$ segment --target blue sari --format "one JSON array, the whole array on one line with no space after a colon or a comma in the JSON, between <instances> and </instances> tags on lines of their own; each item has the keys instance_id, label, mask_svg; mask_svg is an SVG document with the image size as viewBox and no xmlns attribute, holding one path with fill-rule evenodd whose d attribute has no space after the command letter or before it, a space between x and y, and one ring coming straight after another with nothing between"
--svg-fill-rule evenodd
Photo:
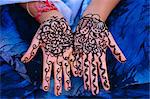
<instances>
[{"instance_id":1,"label":"blue sari","mask_svg":"<svg viewBox=\"0 0 150 99\"><path fill-rule=\"evenodd\" d=\"M5 5L1 6L1 14L0 37L0 78L1 76L0 85L0 92L1 98L33 98L42 98L46 99L53 98L59 98L82 97L93 97L91 93L91 92L84 90L82 78L71 77L72 84L72 88L69 92L63 91L61 96L56 97L53 91L54 87L53 80L53 76L51 79L51 86L49 92L45 92L40 88L41 84L42 72L42 60L40 50L34 59L30 63L26 64L21 63L20 59L24 52L27 50L34 35L39 26L39 24L30 16L27 13L24 9L15 4ZM149 76L150 72L149 65L149 61L148 59L150 55L149 52L149 21L150 23L149 16L149 1L145 0L122 0L118 5L112 12L109 17L106 23L114 38L124 53L128 61L124 64L119 63L114 57L108 49L107 54L107 61L109 78L111 85L111 91L107 92L103 90L99 80L99 84L101 88L100 93L94 97L99 98L104 98L108 99L115 98L149 98L149 87L150 81ZM77 23L85 9L89 5L89 0L84 0L81 4L76 16L70 23L73 30L77 24ZM63 0L64 4L68 4L68 0Z\"/></svg>"}]
</instances>

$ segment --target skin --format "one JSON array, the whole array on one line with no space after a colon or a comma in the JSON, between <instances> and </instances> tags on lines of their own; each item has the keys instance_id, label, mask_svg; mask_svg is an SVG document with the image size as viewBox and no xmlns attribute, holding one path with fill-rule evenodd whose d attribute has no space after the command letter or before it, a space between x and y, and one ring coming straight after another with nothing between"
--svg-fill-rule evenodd
<instances>
[{"instance_id":1,"label":"skin","mask_svg":"<svg viewBox=\"0 0 150 99\"><path fill-rule=\"evenodd\" d=\"M62 77L62 72L64 76L64 80L66 81L71 78L69 77L65 71L70 71L70 66L74 76L77 77L77 76L82 77L83 75L84 87L87 90L91 90L93 95L95 95L99 93L98 78L98 76L100 76L102 84L105 90L109 90L110 88L108 77L106 62L106 56L104 52L103 55L91 53L88 53L88 54L83 51L83 53L78 53L70 54L72 51L72 49L70 49L64 53L62 54L65 55L67 58L69 55L69 61L64 60L62 57L51 57L47 58L50 60L54 60L53 63L54 64L56 68L54 68L54 78L56 79L56 72L59 67L57 63L58 61L56 60L58 60L64 63L70 64L67 69L63 64L62 68L59 73L59 77ZM83 17L89 14L96 14L100 16L100 18L99 19L104 22L105 22L110 13L113 9L119 2L121 0L92 0L90 4L85 11L83 15ZM120 62L124 62L126 59L113 38L110 32L108 31L107 31L109 35L108 37L111 43L109 44L111 45L107 45L115 56ZM41 16L40 15L39 23L44 23L42 22L52 17L53 16L64 17L57 11L51 11L47 12L43 12ZM36 16L37 12L36 8L33 6L41 2L30 2L29 5L29 9L32 15L35 16ZM56 90L58 84L58 86L62 86L62 79L59 84L58 82L59 81L55 80L55 95L60 95L62 88L60 87L60 89L58 93ZM44 79L46 73L43 69L43 82L42 84L43 88L44 89L42 90L48 91L48 89L46 90L44 88L44 86L48 86L50 85L50 81L48 81L48 84ZM46 55L43 47L41 47L43 51L43 68L47 67L46 60L47 56ZM28 50L22 58L22 62L25 58L26 57L30 57L31 50L34 48L30 47L29 48ZM70 81L68 85L68 83L64 83L65 89L67 90L71 85ZM37 39L33 39L31 46L34 42L35 45L38 40ZM50 70L50 71L47 72L47 74L50 78L51 73L51 67ZM26 9L26 4L20 4L20 5ZM108 86L107 88L104 84L105 81L107 81ZM101 68L106 71L105 72L104 75L103 74L102 76L103 72ZM86 76L89 80L87 81L85 80ZM116 53L119 53L120 56L116 55ZM35 54L36 52L38 48L36 48L35 50ZM87 61L86 59L86 55L88 55ZM96 92L95 90L95 85L97 88ZM26 62L29 62L33 57L33 55L31 59ZM50 64L50 68L51 66L52 68L52 64ZM85 70L86 72L87 75L85 75ZM92 72L95 74L94 76L92 73ZM75 37L77 37L78 38L76 34ZM105 80L104 78L103 76L105 76ZM78 31L77 29L76 32Z\"/></svg>"},{"instance_id":2,"label":"skin","mask_svg":"<svg viewBox=\"0 0 150 99\"><path fill-rule=\"evenodd\" d=\"M106 49L107 47L110 48L110 49L118 61L123 62L127 61L126 60L126 59L122 52L118 46L110 32L108 31L106 25L104 29L102 29L105 33L101 32L93 34L98 34L102 36L104 35L104 39L103 39L106 43L106 48L100 47L99 49L98 47L98 42L101 42L100 37L99 38L95 38L87 35L92 35L93 33L94 32L91 33L90 31L95 31L94 27L91 26L90 29L87 25L91 21L92 23L95 18L100 21L105 22L105 21L110 13L113 9L119 2L119 0L92 0L92 1L85 11L82 18L81 19L78 24L75 35L75 43L74 41L75 49L75 60L72 66L72 70L75 77L79 76L79 77L83 76L84 86L85 89L87 90L91 90L93 95L95 95L99 93L98 78L98 76L100 76L102 85L103 85L103 87L107 92L110 88L110 84L109 83L107 70L106 59ZM97 46L97 50L103 50L103 52L99 52L95 53L92 51L89 52L89 53L84 49L87 43L89 49L89 44L93 42L89 40L88 37L90 37L93 41L97 42L97 43L93 44ZM85 41L87 42L81 41L85 43L81 45L80 40L83 38L83 40L87 40ZM87 17L89 19L86 21ZM96 23L94 24L93 22L93 25L96 25ZM98 29L99 30L101 31L101 29ZM92 21L90 20L91 18L92 20Z\"/></svg>"},{"instance_id":3,"label":"skin","mask_svg":"<svg viewBox=\"0 0 150 99\"><path fill-rule=\"evenodd\" d=\"M53 52L47 53L46 52L46 47L48 43L43 43L45 42L41 39L38 39L39 36L43 37L40 31L41 30L43 30L48 24L49 28L48 26L49 29L45 31L51 31L55 29L52 29L52 26L56 27L56 25L60 26L60 27L64 26L64 33L66 29L67 30L71 33L68 33L72 35L71 30L71 29L68 25L66 21L64 21L64 19L62 15L57 11L53 10L54 11L44 12L42 14L38 22L42 24L41 25L37 31L37 32L34 37L29 48L22 58L21 59L22 62L26 63L30 61L35 55L38 49L41 48L43 52L43 73L42 88L44 91L48 91L50 86L50 79L51 75L52 67L54 68L54 87L55 95L57 96L61 94L62 92L62 76L64 76L64 87L66 91L70 90L71 86L70 75L70 66L68 58L72 52L72 47L68 48L66 50L62 49L65 51L61 54L63 55L56 55L54 56ZM37 12L34 6L36 4L40 4L40 2L30 2L29 5L29 9L32 15L34 16L38 13ZM57 25L52 24L52 22L59 22L66 25L61 25L58 23L55 24ZM48 19L57 20L57 21L54 21L50 22L51 25L49 25L49 23ZM26 9L26 4L20 4L22 7ZM58 35L52 34L53 36L57 36ZM59 31L57 29L57 27L55 31ZM50 43L55 43L54 41ZM59 38L59 40L61 39L63 38ZM65 36L66 38L68 37L66 36ZM55 17L57 18L52 18ZM42 32L45 33L47 32ZM43 39L46 40L48 39ZM49 45L52 46L54 45ZM69 42L71 42L70 40Z\"/></svg>"}]
</instances>

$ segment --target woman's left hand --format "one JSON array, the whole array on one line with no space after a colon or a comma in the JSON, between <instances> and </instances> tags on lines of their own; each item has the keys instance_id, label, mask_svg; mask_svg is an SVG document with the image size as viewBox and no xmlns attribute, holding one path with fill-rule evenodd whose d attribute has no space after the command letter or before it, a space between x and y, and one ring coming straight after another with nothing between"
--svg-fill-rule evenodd
<instances>
[{"instance_id":1,"label":"woman's left hand","mask_svg":"<svg viewBox=\"0 0 150 99\"><path fill-rule=\"evenodd\" d=\"M75 70L77 71L73 71L74 76L82 76L83 73L84 84L84 88L87 90L91 90L93 95L95 95L99 93L98 78L98 71L99 73L103 87L105 90L109 90L110 88L110 86L108 78L106 62L106 49L109 47L116 58L121 62L125 62L126 60L126 59L122 52L119 48L110 32L108 30L104 22L102 21L101 20L99 15L97 14L87 14L81 18L76 30L76 32L74 38L74 45L75 57L75 61L73 66L70 67L74 68L71 70Z\"/></svg>"}]
</instances>

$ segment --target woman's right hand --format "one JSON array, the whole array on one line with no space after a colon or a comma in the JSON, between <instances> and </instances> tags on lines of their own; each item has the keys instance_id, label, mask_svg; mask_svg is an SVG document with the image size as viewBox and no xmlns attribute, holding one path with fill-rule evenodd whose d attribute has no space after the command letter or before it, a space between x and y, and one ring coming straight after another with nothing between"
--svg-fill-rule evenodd
<instances>
[{"instance_id":1,"label":"woman's right hand","mask_svg":"<svg viewBox=\"0 0 150 99\"><path fill-rule=\"evenodd\" d=\"M64 86L66 91L70 90L71 86L70 75L70 64L68 63L69 59L69 57L72 53L73 40L73 36L71 32L71 28L68 25L65 19L59 14L54 14L56 15L52 15L46 21L42 22L42 23L34 37L30 46L28 50L22 58L21 60L25 63L29 62L35 55L39 47L40 48L41 48L43 52L43 76L42 87L44 91L48 91L50 86L50 81L52 66L54 69L54 83L55 95L60 95L62 91L62 72L64 76Z\"/></svg>"}]
</instances>

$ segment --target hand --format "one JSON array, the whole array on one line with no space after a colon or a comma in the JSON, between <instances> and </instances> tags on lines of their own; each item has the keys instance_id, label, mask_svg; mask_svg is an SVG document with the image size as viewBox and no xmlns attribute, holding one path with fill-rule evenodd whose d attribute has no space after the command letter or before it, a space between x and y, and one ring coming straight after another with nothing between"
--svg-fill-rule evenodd
<instances>
[{"instance_id":1,"label":"hand","mask_svg":"<svg viewBox=\"0 0 150 99\"><path fill-rule=\"evenodd\" d=\"M43 76L42 87L44 91L48 91L50 86L50 82L51 72L52 66L54 69L54 81L55 95L60 95L62 91L62 72L64 76L64 86L67 91L71 88L70 73L70 65L68 62L68 58L70 54L71 56L72 50L73 36L71 32L71 28L68 25L66 21L63 17L57 16L51 16L50 18L42 23L34 37L30 46L28 50L22 58L21 60L25 63L29 62L35 55L39 47L40 48L41 48L43 52Z\"/></svg>"},{"instance_id":2,"label":"hand","mask_svg":"<svg viewBox=\"0 0 150 99\"><path fill-rule=\"evenodd\" d=\"M108 78L106 62L106 50L108 46L118 61L123 62L127 61L126 60L125 56L123 54L116 43L111 34L108 30L104 22L102 22L98 14L88 14L84 16L83 16L80 21L77 27L74 39L75 61L73 67L74 69L73 74L76 76L81 76L83 73L84 84L84 88L87 90L91 90L93 95L95 95L99 93L98 78L98 71L100 76L102 85L105 90L109 90L110 88L110 86Z\"/></svg>"}]
</instances>

